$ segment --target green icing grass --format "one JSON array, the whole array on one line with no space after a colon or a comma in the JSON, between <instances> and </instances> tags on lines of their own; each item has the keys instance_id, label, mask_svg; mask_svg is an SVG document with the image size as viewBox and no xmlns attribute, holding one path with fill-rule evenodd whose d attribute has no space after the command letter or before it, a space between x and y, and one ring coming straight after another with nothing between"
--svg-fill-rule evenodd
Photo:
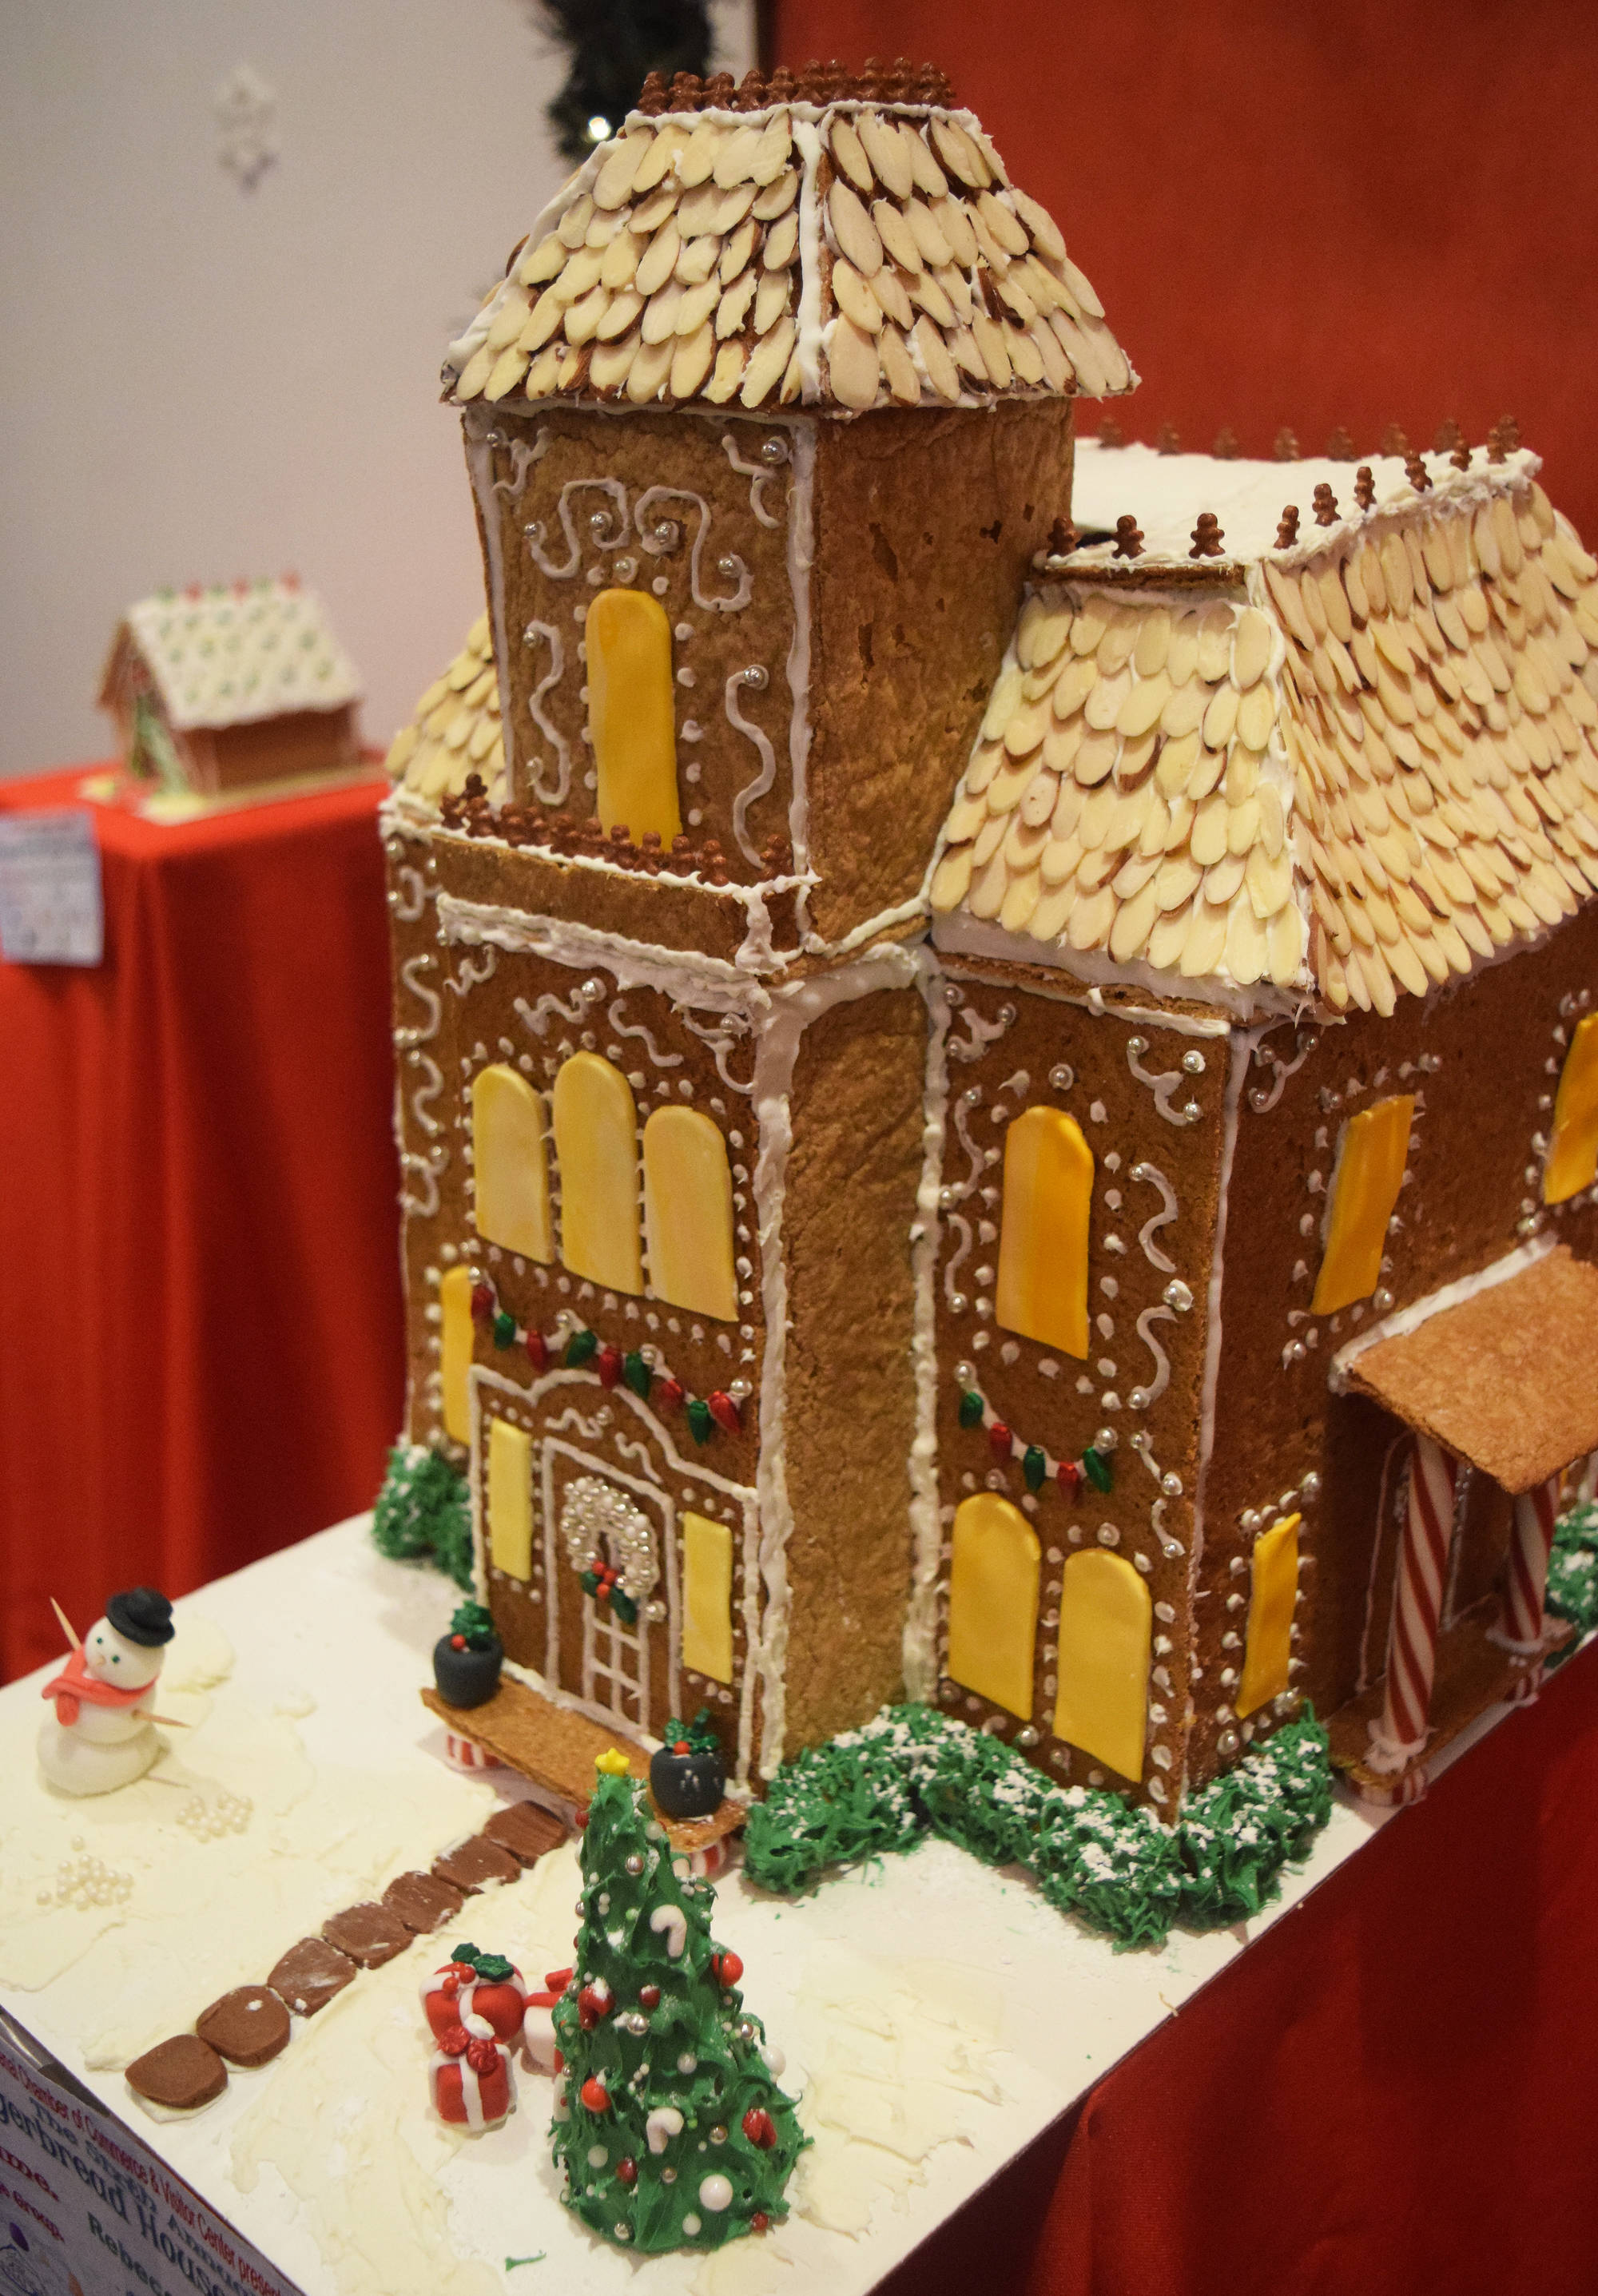
<instances>
[{"instance_id":1,"label":"green icing grass","mask_svg":"<svg viewBox=\"0 0 1598 2296\"><path fill-rule=\"evenodd\" d=\"M1551 1612L1572 1624L1578 1631L1563 1650L1551 1653L1545 1663L1551 1673L1574 1653L1585 1636L1598 1627L1598 1506L1590 1504L1572 1509L1556 1526L1546 1587L1546 1606Z\"/></svg>"},{"instance_id":2,"label":"green icing grass","mask_svg":"<svg viewBox=\"0 0 1598 2296\"><path fill-rule=\"evenodd\" d=\"M1332 1809L1332 1784L1325 1732L1308 1711L1184 1805L1179 1824L1170 1829L1110 1792L1059 1787L1002 1742L924 1706L903 1705L782 1767L766 1800L751 1808L745 1835L747 1871L759 1885L788 1894L807 1886L830 1868L914 1846L930 1833L953 1841L988 1865L1020 1864L1033 1872L1046 1899L1125 1947L1161 1944L1178 1922L1195 1930L1225 1926L1258 1913L1274 1894L1283 1865L1304 1855Z\"/></svg>"},{"instance_id":3,"label":"green icing grass","mask_svg":"<svg viewBox=\"0 0 1598 2296\"><path fill-rule=\"evenodd\" d=\"M391 1449L382 1488L374 1505L373 1536L379 1551L391 1560L427 1559L468 1592L472 1586L470 1505L466 1479L440 1454L424 1447L401 1444Z\"/></svg>"}]
</instances>

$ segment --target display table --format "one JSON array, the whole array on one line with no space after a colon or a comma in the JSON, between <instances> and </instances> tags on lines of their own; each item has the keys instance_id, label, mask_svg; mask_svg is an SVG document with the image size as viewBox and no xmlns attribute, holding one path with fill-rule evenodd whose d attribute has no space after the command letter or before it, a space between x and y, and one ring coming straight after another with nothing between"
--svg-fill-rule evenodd
<instances>
[{"instance_id":1,"label":"display table","mask_svg":"<svg viewBox=\"0 0 1598 2296\"><path fill-rule=\"evenodd\" d=\"M935 1842L785 1902L733 1875L719 1884L716 1934L744 1959L744 1996L784 2052L811 2136L787 2224L719 2259L662 2258L643 2268L662 2296L819 2287L1127 2292L1587 2290L1598 2177L1590 2135L1598 2104L1598 2017L1592 1982L1598 1660L1584 1652L1531 1709L1490 1717L1425 1804L1381 1818L1342 1803L1278 1906L1253 1924L1121 1956L1045 1906L1028 1883ZM141 1835L180 1795L154 1779L101 1802L52 1806L28 1775L37 1684L0 1691L0 1762L17 1782L0 1841L0 2005L305 2296L490 2296L494 2288L638 2292L640 2265L592 2242L557 2202L538 2077L523 2074L521 2111L476 2141L447 2135L428 2118L417 1986L429 1941L356 1982L294 2035L284 2055L190 2120L153 2124L129 2096L119 2066L331 1912L480 1823L496 1787L452 1771L417 1693L450 1594L434 1574L381 1561L356 1521L209 1587L185 1603L162 1708L194 1723L169 1759L177 1787L224 1816L145 1872ZM569 1957L577 1866L570 1845L469 1908L470 1934L537 1972ZM128 1878L113 1908L46 1909L54 1831Z\"/></svg>"},{"instance_id":2,"label":"display table","mask_svg":"<svg viewBox=\"0 0 1598 2296\"><path fill-rule=\"evenodd\" d=\"M164 827L114 806L94 807L105 890L105 957L99 969L0 964L0 1677L36 1665L59 1647L50 1595L83 1628L114 1588L145 1579L181 1592L370 1502L399 1420L403 1369L386 915L375 814L381 778ZM0 785L0 809L72 805L92 767Z\"/></svg>"}]
</instances>

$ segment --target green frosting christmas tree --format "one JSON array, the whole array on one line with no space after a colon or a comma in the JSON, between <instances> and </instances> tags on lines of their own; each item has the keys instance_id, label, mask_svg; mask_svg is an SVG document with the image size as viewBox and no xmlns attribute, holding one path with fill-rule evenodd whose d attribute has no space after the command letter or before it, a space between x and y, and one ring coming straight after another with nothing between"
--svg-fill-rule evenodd
<instances>
[{"instance_id":1,"label":"green frosting christmas tree","mask_svg":"<svg viewBox=\"0 0 1598 2296\"><path fill-rule=\"evenodd\" d=\"M804 2143L793 2103L775 2084L783 2063L735 1989L743 1965L709 1936L714 1890L675 1865L669 1842L619 1753L603 1755L584 1837L582 1920L572 1980L551 2013L564 2067L557 2078L553 2149L565 2173L565 2203L605 2238L643 2252L714 2248L786 2215L785 2185Z\"/></svg>"}]
</instances>

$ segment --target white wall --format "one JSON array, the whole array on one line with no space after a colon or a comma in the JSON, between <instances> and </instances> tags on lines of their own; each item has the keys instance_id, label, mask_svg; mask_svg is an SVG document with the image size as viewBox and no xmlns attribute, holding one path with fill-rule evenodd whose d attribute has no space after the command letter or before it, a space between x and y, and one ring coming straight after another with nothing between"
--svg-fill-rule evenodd
<instances>
[{"instance_id":1,"label":"white wall","mask_svg":"<svg viewBox=\"0 0 1598 2296\"><path fill-rule=\"evenodd\" d=\"M562 174L542 117L564 69L519 0L20 0L0 9L0 775L106 755L110 729L93 706L100 666L120 608L157 586L294 570L322 594L366 683L366 737L384 743L458 645L480 603L480 566L455 417L437 403L439 359ZM216 92L247 62L275 93L278 159L250 192L219 164ZM738 72L749 62L748 0L723 0L720 62Z\"/></svg>"}]
</instances>

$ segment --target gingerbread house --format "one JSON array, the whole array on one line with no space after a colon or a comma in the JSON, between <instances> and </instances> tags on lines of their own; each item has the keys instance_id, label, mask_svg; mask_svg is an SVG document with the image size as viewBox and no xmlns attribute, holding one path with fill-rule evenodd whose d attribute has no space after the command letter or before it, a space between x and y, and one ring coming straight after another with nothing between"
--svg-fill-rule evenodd
<instances>
[{"instance_id":1,"label":"gingerbread house","mask_svg":"<svg viewBox=\"0 0 1598 2296\"><path fill-rule=\"evenodd\" d=\"M906 1693L1005 1737L1063 1781L1121 1788L1165 1815L1312 1699L1346 1764L1377 1797L1412 1792L1434 1751L1488 1701L1536 1686L1552 1504L1598 1426L1575 1334L1597 1291L1598 1014L1588 1015L1598 863L1595 569L1513 445L1367 464L1251 463L1087 447L1073 480L1069 399L1134 380L1060 235L937 82L660 90L561 192L447 361L482 532L489 611L396 748L389 814L413 1438L467 1468L481 1583L515 1665L569 1702L640 1735L708 1700L745 1782Z\"/></svg>"},{"instance_id":2,"label":"gingerbread house","mask_svg":"<svg viewBox=\"0 0 1598 2296\"><path fill-rule=\"evenodd\" d=\"M1135 1787L1165 1809L1310 1699L1332 1725L1334 1754L1378 1800L1415 1792L1429 1758L1488 1702L1530 1689L1550 1635L1542 1599L1560 1478L1598 1441L1584 1327L1598 1301L1598 1018L1588 1012L1598 964L1598 709L1587 683L1598 632L1598 568L1537 484L1537 459L1498 439L1492 449L1351 463L1258 463L1090 447L1079 458L1075 518L1092 541L1042 562L940 842L929 890L949 1013L938 1307L938 1472L949 1554L922 1558L943 1697L954 1710L1030 1743L1061 1774ZM1124 1468L1113 1492L1094 1500L1075 1462L1111 1443Z\"/></svg>"},{"instance_id":3,"label":"gingerbread house","mask_svg":"<svg viewBox=\"0 0 1598 2296\"><path fill-rule=\"evenodd\" d=\"M1134 379L1060 233L937 79L793 83L653 91L542 216L447 364L482 532L489 614L397 754L390 848L413 1434L469 1462L486 1591L512 1659L595 1711L643 1732L708 1699L742 1777L864 1717L900 1688L914 1510L937 1532L926 1368L932 1223L916 1211L930 1173L924 1070L936 968L923 940L926 862L998 668L1022 581L1070 484L1072 396L1127 389Z\"/></svg>"},{"instance_id":4,"label":"gingerbread house","mask_svg":"<svg viewBox=\"0 0 1598 2296\"><path fill-rule=\"evenodd\" d=\"M115 633L97 700L116 723L122 758L129 772L174 791L206 796L289 778L349 771L358 765L359 678L334 635L321 601L291 578L159 592L130 607Z\"/></svg>"}]
</instances>

